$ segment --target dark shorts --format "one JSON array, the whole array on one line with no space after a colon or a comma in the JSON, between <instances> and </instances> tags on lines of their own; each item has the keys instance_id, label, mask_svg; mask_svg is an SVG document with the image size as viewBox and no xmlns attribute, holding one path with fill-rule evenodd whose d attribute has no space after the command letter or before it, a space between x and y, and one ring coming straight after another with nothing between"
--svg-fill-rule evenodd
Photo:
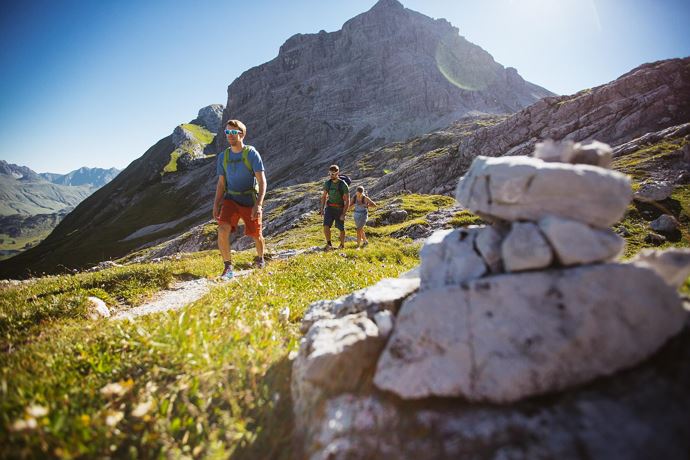
<instances>
[{"instance_id":1,"label":"dark shorts","mask_svg":"<svg viewBox=\"0 0 690 460\"><path fill-rule=\"evenodd\" d=\"M253 206L246 207L239 204L232 200L224 199L222 207L219 222L229 224L233 233L235 231L240 218L243 220L245 228L244 234L255 238L261 235L262 220L260 216L257 220L251 220L251 214Z\"/></svg>"},{"instance_id":2,"label":"dark shorts","mask_svg":"<svg viewBox=\"0 0 690 460\"><path fill-rule=\"evenodd\" d=\"M327 206L324 212L323 225L326 227L331 227L335 223L336 228L344 232L344 221L340 219L343 209L342 207L337 207Z\"/></svg>"}]
</instances>

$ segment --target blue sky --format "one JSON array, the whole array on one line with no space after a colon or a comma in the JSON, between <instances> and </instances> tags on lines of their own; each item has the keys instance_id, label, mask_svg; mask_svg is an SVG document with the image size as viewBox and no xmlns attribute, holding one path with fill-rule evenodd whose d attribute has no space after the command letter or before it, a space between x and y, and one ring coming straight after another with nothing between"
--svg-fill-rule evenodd
<instances>
[{"instance_id":1,"label":"blue sky","mask_svg":"<svg viewBox=\"0 0 690 460\"><path fill-rule=\"evenodd\" d=\"M124 168L177 125L195 118L199 108L212 103L226 104L228 85L245 70L274 58L281 44L293 34L338 30L347 19L369 9L376 0L295 0L291 2L198 0L194 2L151 0L33 1L4 4L0 22L0 160L28 166L38 172L65 173L83 166ZM690 1L681 0L401 0L406 7L433 17L444 17L461 30L459 34L488 51L502 65L516 67L524 78L562 95L608 82L644 62L690 55Z\"/></svg>"}]
</instances>

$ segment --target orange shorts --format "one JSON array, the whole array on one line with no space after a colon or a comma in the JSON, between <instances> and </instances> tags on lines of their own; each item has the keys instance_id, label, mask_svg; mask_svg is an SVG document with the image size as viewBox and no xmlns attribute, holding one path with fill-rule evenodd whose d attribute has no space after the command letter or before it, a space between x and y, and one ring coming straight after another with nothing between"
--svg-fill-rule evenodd
<instances>
[{"instance_id":1,"label":"orange shorts","mask_svg":"<svg viewBox=\"0 0 690 460\"><path fill-rule=\"evenodd\" d=\"M220 214L219 223L226 223L231 225L231 232L235 232L240 218L243 220L245 229L244 234L253 237L259 237L261 234L262 220L259 216L256 221L251 219L252 206L248 207L242 206L232 200L224 199Z\"/></svg>"}]
</instances>

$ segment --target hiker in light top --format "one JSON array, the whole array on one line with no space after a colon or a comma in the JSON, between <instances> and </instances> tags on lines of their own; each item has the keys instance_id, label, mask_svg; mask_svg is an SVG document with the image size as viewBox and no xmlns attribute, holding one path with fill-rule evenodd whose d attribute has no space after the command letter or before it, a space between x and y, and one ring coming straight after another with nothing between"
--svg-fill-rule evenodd
<instances>
[{"instance_id":1,"label":"hiker in light top","mask_svg":"<svg viewBox=\"0 0 690 460\"><path fill-rule=\"evenodd\" d=\"M329 174L330 178L324 184L320 204L320 214L323 215L323 229L326 242L325 250L329 250L333 249L331 239L331 227L335 221L336 226L340 231L340 249L344 248L345 234L344 222L346 213L349 206L349 188L346 182L338 178L339 168L336 164L329 167Z\"/></svg>"},{"instance_id":2,"label":"hiker in light top","mask_svg":"<svg viewBox=\"0 0 690 460\"><path fill-rule=\"evenodd\" d=\"M368 218L368 207L370 206L377 207L376 203L367 196L365 194L364 188L361 186L357 186L356 193L351 202L348 210L354 208L354 218L357 235L357 249L358 249L369 244L365 234L364 228Z\"/></svg>"},{"instance_id":3,"label":"hiker in light top","mask_svg":"<svg viewBox=\"0 0 690 460\"><path fill-rule=\"evenodd\" d=\"M221 277L230 280L233 276L229 236L237 227L239 219L243 220L245 228L244 233L254 239L256 247L255 267L264 268L264 240L262 234L262 207L266 189L266 181L263 162L257 150L243 142L247 132L245 124L238 120L228 120L225 131L229 145L227 149L217 155L217 173L218 179L213 208L213 217L219 222L218 235L218 246L224 261L224 267Z\"/></svg>"}]
</instances>

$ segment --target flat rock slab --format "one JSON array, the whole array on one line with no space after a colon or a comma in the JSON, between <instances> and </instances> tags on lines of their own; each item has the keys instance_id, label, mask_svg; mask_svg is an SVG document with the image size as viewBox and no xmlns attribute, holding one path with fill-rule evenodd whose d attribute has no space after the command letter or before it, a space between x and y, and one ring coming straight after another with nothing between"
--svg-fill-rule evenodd
<instances>
[{"instance_id":1,"label":"flat rock slab","mask_svg":"<svg viewBox=\"0 0 690 460\"><path fill-rule=\"evenodd\" d=\"M653 270L629 264L602 264L540 272L498 275L467 282L464 286L421 291L404 303L396 320L395 328L378 363L374 381L377 387L407 399L434 397L463 397L469 400L505 403L578 385L634 365L648 357L683 327L686 315L675 289L666 284Z\"/></svg>"},{"instance_id":2,"label":"flat rock slab","mask_svg":"<svg viewBox=\"0 0 690 460\"><path fill-rule=\"evenodd\" d=\"M588 165L573 165L562 163L549 163L535 158L519 156L493 158L480 156L475 159L466 175L459 182L455 193L458 202L473 212L483 215L508 221L523 220L537 221L549 215L554 215L581 221L597 227L607 228L622 218L632 195L630 180L626 175L599 167Z\"/></svg>"}]
</instances>

